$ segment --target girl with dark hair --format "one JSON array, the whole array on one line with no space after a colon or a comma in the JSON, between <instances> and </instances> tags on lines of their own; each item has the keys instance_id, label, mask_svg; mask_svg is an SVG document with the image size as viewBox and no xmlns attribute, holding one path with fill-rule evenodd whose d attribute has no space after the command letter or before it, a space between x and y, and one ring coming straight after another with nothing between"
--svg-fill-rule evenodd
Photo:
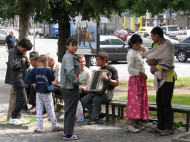
<instances>
[{"instance_id":1,"label":"girl with dark hair","mask_svg":"<svg viewBox=\"0 0 190 142\"><path fill-rule=\"evenodd\" d=\"M142 42L142 40L140 36L136 34L134 34L129 41L129 45L131 49L129 51L127 55L128 69L129 75L130 75L129 79L128 88L128 100L126 108L126 113L125 117L129 119L128 120L127 125L125 130L127 131L134 132L139 132L140 130L140 125L138 125L140 119L147 120L149 119L149 113L148 100L146 84L147 75L145 74L145 70L143 61L141 56L138 51Z\"/></svg>"},{"instance_id":2,"label":"girl with dark hair","mask_svg":"<svg viewBox=\"0 0 190 142\"><path fill-rule=\"evenodd\" d=\"M74 131L75 117L78 103L79 97L79 88L80 82L79 77L80 69L80 65L79 61L75 55L75 51L76 52L78 48L77 41L75 38L69 38L67 41L66 46L67 50L62 60L61 73L60 83L61 91L63 98L65 106L64 119L64 130L63 139L66 140L75 140L79 138L74 134L73 135Z\"/></svg>"}]
</instances>

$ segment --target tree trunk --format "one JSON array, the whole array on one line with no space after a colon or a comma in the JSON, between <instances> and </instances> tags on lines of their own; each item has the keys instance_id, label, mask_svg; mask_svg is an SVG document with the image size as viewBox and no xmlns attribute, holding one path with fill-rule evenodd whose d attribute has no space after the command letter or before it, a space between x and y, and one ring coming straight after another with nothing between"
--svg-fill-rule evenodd
<instances>
[{"instance_id":1,"label":"tree trunk","mask_svg":"<svg viewBox=\"0 0 190 142\"><path fill-rule=\"evenodd\" d=\"M61 22L57 23L59 24L59 32L58 47L58 61L61 62L62 62L63 55L65 54L66 50L66 41L70 36L70 24L69 20L66 22Z\"/></svg>"},{"instance_id":2,"label":"tree trunk","mask_svg":"<svg viewBox=\"0 0 190 142\"><path fill-rule=\"evenodd\" d=\"M20 14L19 21L19 41L24 38L28 39L28 27L30 15L24 12Z\"/></svg>"}]
</instances>

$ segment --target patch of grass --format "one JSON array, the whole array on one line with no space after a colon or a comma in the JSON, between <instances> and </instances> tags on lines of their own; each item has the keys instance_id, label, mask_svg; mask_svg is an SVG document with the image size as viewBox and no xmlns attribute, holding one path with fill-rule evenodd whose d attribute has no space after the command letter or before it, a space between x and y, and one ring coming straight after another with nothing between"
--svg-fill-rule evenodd
<instances>
[{"instance_id":1,"label":"patch of grass","mask_svg":"<svg viewBox=\"0 0 190 142\"><path fill-rule=\"evenodd\" d=\"M175 88L180 89L190 89L190 77L181 77L183 78L178 78L175 83ZM154 88L154 86L153 79L147 79L147 88ZM128 86L128 81L123 81L119 83L119 87L124 87Z\"/></svg>"},{"instance_id":2,"label":"patch of grass","mask_svg":"<svg viewBox=\"0 0 190 142\"><path fill-rule=\"evenodd\" d=\"M172 104L177 104L190 105L190 100L189 102L190 94L174 94L172 98ZM154 94L155 95L150 94L149 96L148 94L148 101L152 102L156 102L156 95ZM125 97L114 98L114 99L123 100L127 100L127 96L123 96Z\"/></svg>"},{"instance_id":3,"label":"patch of grass","mask_svg":"<svg viewBox=\"0 0 190 142\"><path fill-rule=\"evenodd\" d=\"M175 104L190 105L190 100L189 102L190 94L174 94L172 98L172 102L170 103ZM156 102L156 95L148 95L148 100L151 102Z\"/></svg>"},{"instance_id":4,"label":"patch of grass","mask_svg":"<svg viewBox=\"0 0 190 142\"><path fill-rule=\"evenodd\" d=\"M22 125L26 125L36 122L36 116L23 116L23 119L28 120L29 120L29 123L28 124L24 124ZM8 119L4 118L5 119L1 119L0 122L1 123L8 123L10 121Z\"/></svg>"},{"instance_id":5,"label":"patch of grass","mask_svg":"<svg viewBox=\"0 0 190 142\"><path fill-rule=\"evenodd\" d=\"M32 123L36 122L37 120L36 121L36 116L23 116L24 119L29 120L29 124Z\"/></svg>"}]
</instances>

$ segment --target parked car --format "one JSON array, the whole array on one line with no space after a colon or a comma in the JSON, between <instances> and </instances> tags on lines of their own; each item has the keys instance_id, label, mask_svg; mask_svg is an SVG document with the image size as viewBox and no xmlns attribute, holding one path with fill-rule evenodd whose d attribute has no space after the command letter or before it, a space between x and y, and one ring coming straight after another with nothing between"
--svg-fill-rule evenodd
<instances>
[{"instance_id":1,"label":"parked car","mask_svg":"<svg viewBox=\"0 0 190 142\"><path fill-rule=\"evenodd\" d=\"M161 27L163 30L166 36L169 36L170 38L177 39L176 36L180 34L180 29L178 25L167 25L165 26L161 26Z\"/></svg>"},{"instance_id":2,"label":"parked car","mask_svg":"<svg viewBox=\"0 0 190 142\"><path fill-rule=\"evenodd\" d=\"M143 41L142 44L142 46L144 46L148 48L152 48L152 46L153 40L152 40L150 31L138 31L133 34L137 34L140 35ZM180 42L174 39L169 38L168 36L164 35L165 40L166 39L169 39L173 45L174 44L178 43ZM128 36L127 41L132 37L130 36Z\"/></svg>"},{"instance_id":3,"label":"parked car","mask_svg":"<svg viewBox=\"0 0 190 142\"><path fill-rule=\"evenodd\" d=\"M5 44L6 36L10 34L8 33L12 30L17 41L18 41L19 36L19 32L17 30L11 29L0 29L0 44Z\"/></svg>"},{"instance_id":4,"label":"parked car","mask_svg":"<svg viewBox=\"0 0 190 142\"><path fill-rule=\"evenodd\" d=\"M128 28L124 29L127 31L129 35L131 35L135 33L134 31Z\"/></svg>"},{"instance_id":5,"label":"parked car","mask_svg":"<svg viewBox=\"0 0 190 142\"><path fill-rule=\"evenodd\" d=\"M176 37L178 40L179 41L181 41L189 37L190 37L190 29L186 30L182 30L179 36L178 34Z\"/></svg>"},{"instance_id":6,"label":"parked car","mask_svg":"<svg viewBox=\"0 0 190 142\"><path fill-rule=\"evenodd\" d=\"M150 31L154 28L152 27L150 27L146 26L148 27L139 27L138 31Z\"/></svg>"},{"instance_id":7,"label":"parked car","mask_svg":"<svg viewBox=\"0 0 190 142\"><path fill-rule=\"evenodd\" d=\"M121 29L120 30L116 30L114 34L114 36L115 36L123 40L124 41L128 40L127 39L127 36L129 36L129 32L128 34L127 30Z\"/></svg>"},{"instance_id":8,"label":"parked car","mask_svg":"<svg viewBox=\"0 0 190 142\"><path fill-rule=\"evenodd\" d=\"M189 57L190 59L190 37L187 38L179 43L178 44L174 44L175 51L175 55L180 62L186 62Z\"/></svg>"},{"instance_id":9,"label":"parked car","mask_svg":"<svg viewBox=\"0 0 190 142\"><path fill-rule=\"evenodd\" d=\"M30 28L29 31L29 35L34 35L34 31L35 32L37 37L39 35L40 38L42 38L40 37L44 35L44 29L42 28L37 28L33 29L35 28Z\"/></svg>"},{"instance_id":10,"label":"parked car","mask_svg":"<svg viewBox=\"0 0 190 142\"><path fill-rule=\"evenodd\" d=\"M124 41L123 41L117 37L110 35L100 35L100 51L104 51L108 53L109 57L109 61L126 61L126 56L128 52L128 45L126 45ZM91 65L96 65L96 60L95 56L92 56L90 60Z\"/></svg>"}]
</instances>

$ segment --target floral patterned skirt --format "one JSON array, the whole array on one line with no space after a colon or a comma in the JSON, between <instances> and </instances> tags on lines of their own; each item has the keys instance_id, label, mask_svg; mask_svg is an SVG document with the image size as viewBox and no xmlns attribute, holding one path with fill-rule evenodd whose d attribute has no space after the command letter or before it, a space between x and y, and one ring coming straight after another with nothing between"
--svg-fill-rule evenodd
<instances>
[{"instance_id":1,"label":"floral patterned skirt","mask_svg":"<svg viewBox=\"0 0 190 142\"><path fill-rule=\"evenodd\" d=\"M134 119L139 119L148 120L149 118L149 113L148 98L147 93L146 80L142 77L144 76L132 76L129 78L128 89L128 100L126 108L126 113L125 117L127 118Z\"/></svg>"}]
</instances>

